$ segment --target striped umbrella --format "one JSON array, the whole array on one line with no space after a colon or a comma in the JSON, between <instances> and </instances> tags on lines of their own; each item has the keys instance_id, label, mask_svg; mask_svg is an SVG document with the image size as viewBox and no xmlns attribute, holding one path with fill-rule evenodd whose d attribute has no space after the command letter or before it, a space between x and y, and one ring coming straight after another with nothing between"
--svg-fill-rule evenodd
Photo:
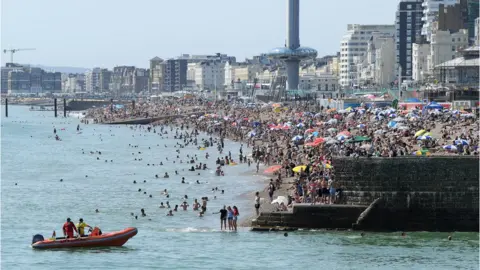
<instances>
[{"instance_id":1,"label":"striped umbrella","mask_svg":"<svg viewBox=\"0 0 480 270\"><path fill-rule=\"evenodd\" d=\"M424 136L420 136L416 139L419 140L430 140L434 138L428 135L427 136L423 135Z\"/></svg>"},{"instance_id":2,"label":"striped umbrella","mask_svg":"<svg viewBox=\"0 0 480 270\"><path fill-rule=\"evenodd\" d=\"M444 149L448 151L457 151L457 147L453 145L445 145L447 146L443 146L443 150Z\"/></svg>"},{"instance_id":3,"label":"striped umbrella","mask_svg":"<svg viewBox=\"0 0 480 270\"><path fill-rule=\"evenodd\" d=\"M454 141L454 145L469 145L469 142L467 140L459 139L461 140L456 140Z\"/></svg>"}]
</instances>

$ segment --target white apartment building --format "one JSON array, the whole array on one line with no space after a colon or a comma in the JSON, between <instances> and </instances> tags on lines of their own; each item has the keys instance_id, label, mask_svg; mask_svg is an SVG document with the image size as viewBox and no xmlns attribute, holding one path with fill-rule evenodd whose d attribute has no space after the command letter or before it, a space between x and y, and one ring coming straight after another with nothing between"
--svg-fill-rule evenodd
<instances>
[{"instance_id":1,"label":"white apartment building","mask_svg":"<svg viewBox=\"0 0 480 270\"><path fill-rule=\"evenodd\" d=\"M460 31L452 34L448 31L437 31L432 33L431 37L430 48L430 52L427 59L428 63L428 70L429 74L433 70L435 66L453 59L461 55L457 52L468 47L468 31L465 29L461 29Z\"/></svg>"},{"instance_id":2,"label":"white apartment building","mask_svg":"<svg viewBox=\"0 0 480 270\"><path fill-rule=\"evenodd\" d=\"M344 87L349 87L354 85L357 81L357 73L355 60L362 59L367 50L368 42L374 33L378 33L386 35L395 36L395 25L370 25L348 24L347 29L347 34L342 39L341 43L339 68L340 70L340 85Z\"/></svg>"},{"instance_id":3,"label":"white apartment building","mask_svg":"<svg viewBox=\"0 0 480 270\"><path fill-rule=\"evenodd\" d=\"M376 50L375 57L374 83L379 86L386 87L395 80L397 74L396 71L396 57L395 37L383 37L379 39L380 44L375 46Z\"/></svg>"},{"instance_id":4,"label":"white apartment building","mask_svg":"<svg viewBox=\"0 0 480 270\"><path fill-rule=\"evenodd\" d=\"M479 17L475 19L475 45L480 46L480 17Z\"/></svg>"},{"instance_id":5,"label":"white apartment building","mask_svg":"<svg viewBox=\"0 0 480 270\"><path fill-rule=\"evenodd\" d=\"M367 50L362 59L359 59L359 62L357 66L357 82L354 84L361 85L368 85L387 86L394 80L396 75L395 70L395 40L393 36L386 35L379 33L374 33L371 39L368 41Z\"/></svg>"},{"instance_id":6,"label":"white apartment building","mask_svg":"<svg viewBox=\"0 0 480 270\"><path fill-rule=\"evenodd\" d=\"M85 73L85 84L86 92L87 92L91 93L98 92L100 88L99 82L100 83L99 77L101 69L99 68L95 68L91 70L90 70Z\"/></svg>"},{"instance_id":7,"label":"white apartment building","mask_svg":"<svg viewBox=\"0 0 480 270\"><path fill-rule=\"evenodd\" d=\"M412 49L412 80L415 81L422 81L426 78L424 76L428 71L428 56L430 53L430 44L415 44L414 42Z\"/></svg>"},{"instance_id":8,"label":"white apartment building","mask_svg":"<svg viewBox=\"0 0 480 270\"><path fill-rule=\"evenodd\" d=\"M187 66L187 81L194 81L195 79L195 72L197 67L197 63L188 63Z\"/></svg>"},{"instance_id":9,"label":"white apartment building","mask_svg":"<svg viewBox=\"0 0 480 270\"><path fill-rule=\"evenodd\" d=\"M421 33L425 37L427 41L430 41L431 35L434 29L433 23L437 21L438 19L439 5L442 4L445 6L452 6L460 2L458 0L426 0L422 3L423 11L423 18L422 16L423 25Z\"/></svg>"},{"instance_id":10,"label":"white apartment building","mask_svg":"<svg viewBox=\"0 0 480 270\"><path fill-rule=\"evenodd\" d=\"M194 74L195 78L195 83L198 89L203 90L220 90L224 89L225 83L225 70L224 68L225 64L218 61L210 61L204 62L196 63Z\"/></svg>"}]
</instances>

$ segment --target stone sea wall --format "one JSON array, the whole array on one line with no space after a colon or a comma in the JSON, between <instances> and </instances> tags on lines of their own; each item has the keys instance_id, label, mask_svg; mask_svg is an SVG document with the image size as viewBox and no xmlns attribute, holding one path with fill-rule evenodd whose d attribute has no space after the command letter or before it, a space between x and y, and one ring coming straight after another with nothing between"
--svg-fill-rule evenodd
<instances>
[{"instance_id":1,"label":"stone sea wall","mask_svg":"<svg viewBox=\"0 0 480 270\"><path fill-rule=\"evenodd\" d=\"M479 157L460 156L438 156L434 157L409 157L360 159L350 158L337 158L332 161L336 171L335 178L343 189L347 204L362 205L368 205L376 199L381 198L380 202L372 208L369 214L360 224L356 224L358 229L387 230L468 231L479 231Z\"/></svg>"},{"instance_id":2,"label":"stone sea wall","mask_svg":"<svg viewBox=\"0 0 480 270\"><path fill-rule=\"evenodd\" d=\"M343 194L346 205L321 206L300 205L294 206L292 213L263 213L251 224L255 228L273 228L277 227L298 228L353 229L379 231L479 231L479 157L457 156L439 156L437 157L410 157L357 159L353 158L335 158L332 163L335 168L335 178L343 190Z\"/></svg>"}]
</instances>

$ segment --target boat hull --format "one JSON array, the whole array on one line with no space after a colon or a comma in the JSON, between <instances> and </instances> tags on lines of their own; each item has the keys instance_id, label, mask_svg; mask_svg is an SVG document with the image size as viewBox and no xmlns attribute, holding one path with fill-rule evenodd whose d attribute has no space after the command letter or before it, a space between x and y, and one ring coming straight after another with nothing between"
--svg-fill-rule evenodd
<instances>
[{"instance_id":1,"label":"boat hull","mask_svg":"<svg viewBox=\"0 0 480 270\"><path fill-rule=\"evenodd\" d=\"M58 240L46 240L37 242L32 244L32 248L37 249L69 248L109 247L119 246L123 246L127 241L138 233L138 230L135 228L128 228L121 231L107 233L97 236L91 236L78 238L74 238Z\"/></svg>"}]
</instances>

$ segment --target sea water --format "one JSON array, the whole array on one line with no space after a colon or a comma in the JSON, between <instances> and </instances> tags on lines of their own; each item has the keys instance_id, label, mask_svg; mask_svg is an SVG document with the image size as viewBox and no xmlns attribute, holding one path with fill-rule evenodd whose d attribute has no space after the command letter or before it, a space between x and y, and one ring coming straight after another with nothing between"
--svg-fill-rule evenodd
<instances>
[{"instance_id":1,"label":"sea water","mask_svg":"<svg viewBox=\"0 0 480 270\"><path fill-rule=\"evenodd\" d=\"M214 146L202 151L191 145L184 148L174 147L180 140L173 139L174 131L166 135L135 129L126 126L82 125L77 117L53 118L53 112L35 112L21 106L10 106L8 119L1 114L1 269L62 269L66 268L103 269L271 269L287 268L294 269L316 268L339 269L478 269L478 233L452 233L453 240L447 241L448 233L415 232L403 237L398 233L368 233L363 237L357 232L300 231L287 233L254 233L243 227L237 232L221 232L218 211L223 205L238 206L242 218L253 213L253 192L263 188L265 179L255 175L255 165L224 166L225 177L215 176L215 160L220 155ZM34 250L30 247L32 236L39 233L49 238L54 230L60 237L62 226L68 216L76 222L81 217L90 225L99 227L105 232L137 227L139 233L122 247L66 250ZM167 209L159 208L160 203L168 201L172 207L182 204L184 195L188 195L187 203L192 205L194 198L209 197L206 216L201 217L189 207L188 211L178 210L173 217L166 216ZM198 162L206 163L210 169L190 172L187 155L198 157ZM226 140L223 156L231 152L234 160L238 160L240 144ZM56 142L53 132L54 126L61 140ZM161 194L164 189L169 191L170 199ZM76 132L76 125L81 124L81 135ZM247 154L251 151L244 145L242 153ZM140 215L140 208L145 209L146 217ZM216 187L226 193L211 192ZM181 177L186 177L187 184L181 184ZM167 179L163 178L165 171L171 176ZM209 159L204 158L207 151L210 155ZM89 151L100 151L101 155ZM201 138L209 138L204 133ZM195 184L198 179L202 184ZM134 148L128 145L139 145Z\"/></svg>"}]
</instances>

